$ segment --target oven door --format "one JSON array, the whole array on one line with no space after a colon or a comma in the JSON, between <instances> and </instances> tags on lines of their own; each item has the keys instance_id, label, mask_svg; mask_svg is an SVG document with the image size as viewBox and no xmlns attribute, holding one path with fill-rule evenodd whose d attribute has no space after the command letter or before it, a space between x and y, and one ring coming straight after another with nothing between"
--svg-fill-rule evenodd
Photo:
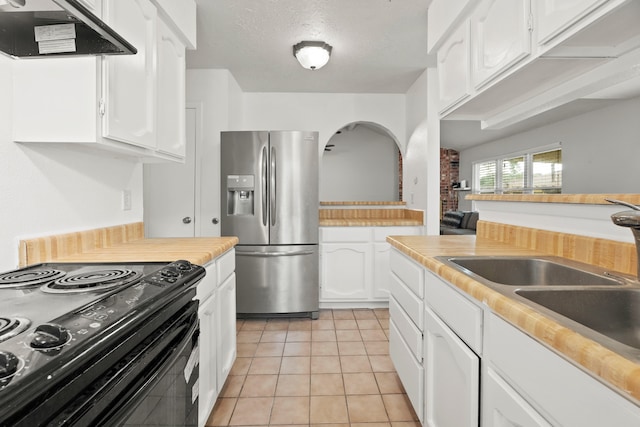
<instances>
[{"instance_id":1,"label":"oven door","mask_svg":"<svg viewBox=\"0 0 640 427\"><path fill-rule=\"evenodd\" d=\"M199 357L198 344L199 326L197 314L197 301L193 301L182 312L166 322L152 334L144 339L136 348L90 386L85 392L78 396L73 407L66 410L62 417L54 421L52 425L87 426L171 426L197 427L198 410L198 367Z\"/></svg>"}]
</instances>

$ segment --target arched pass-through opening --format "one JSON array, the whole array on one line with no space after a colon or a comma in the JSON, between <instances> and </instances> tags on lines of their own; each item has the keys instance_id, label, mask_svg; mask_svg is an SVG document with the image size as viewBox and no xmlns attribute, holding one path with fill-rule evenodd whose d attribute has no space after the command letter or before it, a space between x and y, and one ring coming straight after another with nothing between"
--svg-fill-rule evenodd
<instances>
[{"instance_id":1,"label":"arched pass-through opening","mask_svg":"<svg viewBox=\"0 0 640 427\"><path fill-rule=\"evenodd\" d=\"M398 147L398 142L394 135L385 128L375 123L369 122L352 122L337 130L327 143L322 157L320 179L320 200L325 201L402 201L402 155Z\"/></svg>"}]
</instances>

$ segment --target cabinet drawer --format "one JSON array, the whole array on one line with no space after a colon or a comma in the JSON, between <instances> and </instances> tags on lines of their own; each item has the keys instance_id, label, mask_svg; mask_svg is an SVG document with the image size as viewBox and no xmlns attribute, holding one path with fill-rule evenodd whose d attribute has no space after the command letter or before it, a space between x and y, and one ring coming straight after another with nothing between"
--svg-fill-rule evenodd
<instances>
[{"instance_id":1,"label":"cabinet drawer","mask_svg":"<svg viewBox=\"0 0 640 427\"><path fill-rule=\"evenodd\" d=\"M390 317L393 321L408 347L411 351L416 359L421 362L423 358L423 342L422 331L417 328L416 326L394 298L390 296L389 303L389 309Z\"/></svg>"},{"instance_id":2,"label":"cabinet drawer","mask_svg":"<svg viewBox=\"0 0 640 427\"><path fill-rule=\"evenodd\" d=\"M597 426L636 427L640 425L640 408L618 394L546 347L492 313L488 317L485 359L525 400L553 425L572 426Z\"/></svg>"},{"instance_id":3,"label":"cabinet drawer","mask_svg":"<svg viewBox=\"0 0 640 427\"><path fill-rule=\"evenodd\" d=\"M480 355L482 352L482 334L483 312L481 308L464 296L450 285L431 273L427 272L425 288L425 301L442 319L473 351Z\"/></svg>"},{"instance_id":4,"label":"cabinet drawer","mask_svg":"<svg viewBox=\"0 0 640 427\"><path fill-rule=\"evenodd\" d=\"M420 227L414 226L398 226L394 227L374 227L374 241L379 242L385 242L387 236L396 235L419 235L421 231Z\"/></svg>"},{"instance_id":5,"label":"cabinet drawer","mask_svg":"<svg viewBox=\"0 0 640 427\"><path fill-rule=\"evenodd\" d=\"M391 271L397 275L404 284L419 297L423 299L424 293L424 268L396 250L392 250L390 257Z\"/></svg>"},{"instance_id":6,"label":"cabinet drawer","mask_svg":"<svg viewBox=\"0 0 640 427\"><path fill-rule=\"evenodd\" d=\"M320 243L331 242L371 242L371 227L320 227Z\"/></svg>"},{"instance_id":7,"label":"cabinet drawer","mask_svg":"<svg viewBox=\"0 0 640 427\"><path fill-rule=\"evenodd\" d=\"M232 249L223 254L216 260L218 267L218 272L217 283L220 284L235 271L235 251L236 250Z\"/></svg>"},{"instance_id":8,"label":"cabinet drawer","mask_svg":"<svg viewBox=\"0 0 640 427\"><path fill-rule=\"evenodd\" d=\"M402 338L400 333L394 323L392 318L389 323L389 342L390 356L400 379L414 410L420 421L423 421L424 397L424 371L423 366L416 361L408 347Z\"/></svg>"},{"instance_id":9,"label":"cabinet drawer","mask_svg":"<svg viewBox=\"0 0 640 427\"><path fill-rule=\"evenodd\" d=\"M423 311L424 305L423 301L410 291L396 275L392 274L389 283L389 293L396 301L406 314L421 332L423 329Z\"/></svg>"},{"instance_id":10,"label":"cabinet drawer","mask_svg":"<svg viewBox=\"0 0 640 427\"><path fill-rule=\"evenodd\" d=\"M206 271L206 273L202 280L198 283L197 287L197 291L196 298L202 303L207 299L214 293L216 289L218 284L217 279L217 265L215 261L211 261L204 266Z\"/></svg>"}]
</instances>

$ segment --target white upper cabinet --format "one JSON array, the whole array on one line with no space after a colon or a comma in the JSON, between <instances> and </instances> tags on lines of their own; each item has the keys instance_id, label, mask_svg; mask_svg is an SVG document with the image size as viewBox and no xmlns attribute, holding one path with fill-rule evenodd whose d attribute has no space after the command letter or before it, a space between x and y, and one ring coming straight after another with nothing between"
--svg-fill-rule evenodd
<instances>
[{"instance_id":1,"label":"white upper cabinet","mask_svg":"<svg viewBox=\"0 0 640 427\"><path fill-rule=\"evenodd\" d=\"M185 161L185 46L196 44L194 39L190 41L176 29L178 25L160 4L174 4L174 0L129 0L85 0L105 22L136 47L136 55L118 55L51 58L12 61L13 73L13 116L12 120L13 140L17 142L60 143L111 152L121 156L146 162L171 161ZM192 18L191 26L195 27L195 0L180 0L184 7L178 15L183 23Z\"/></svg>"},{"instance_id":2,"label":"white upper cabinet","mask_svg":"<svg viewBox=\"0 0 640 427\"><path fill-rule=\"evenodd\" d=\"M156 34L158 23L156 7L148 0L133 0L124 2L113 0L105 2L104 19L108 24L117 24L118 32L137 48L137 53L132 55L106 56L105 61L104 126L103 135L108 138L149 148L156 148Z\"/></svg>"},{"instance_id":3,"label":"white upper cabinet","mask_svg":"<svg viewBox=\"0 0 640 427\"><path fill-rule=\"evenodd\" d=\"M599 6L607 2L609 0L547 0L536 2L537 30L537 43L544 44L548 42L565 30L570 26L583 18Z\"/></svg>"},{"instance_id":4,"label":"white upper cabinet","mask_svg":"<svg viewBox=\"0 0 640 427\"><path fill-rule=\"evenodd\" d=\"M481 121L481 129L499 129L526 120L636 77L640 50L640 0L480 0L463 7L453 20L452 27L438 32L447 35L445 40L437 45L437 62L439 81L439 111L442 118ZM429 14L442 15L438 2L434 1L429 10Z\"/></svg>"},{"instance_id":5,"label":"white upper cabinet","mask_svg":"<svg viewBox=\"0 0 640 427\"><path fill-rule=\"evenodd\" d=\"M472 69L472 80L475 88L479 88L513 65L530 55L531 51L530 12L530 0L484 0L476 9L471 17Z\"/></svg>"},{"instance_id":6,"label":"white upper cabinet","mask_svg":"<svg viewBox=\"0 0 640 427\"><path fill-rule=\"evenodd\" d=\"M175 34L183 43L189 49L196 49L196 4L195 0L155 0L160 12L161 16L166 19L167 23Z\"/></svg>"},{"instance_id":7,"label":"white upper cabinet","mask_svg":"<svg viewBox=\"0 0 640 427\"><path fill-rule=\"evenodd\" d=\"M185 89L186 82L185 71L185 48L183 44L164 22L159 20L158 31L157 52L158 56L157 89L157 149L162 152L184 158L186 150L185 103L186 96Z\"/></svg>"},{"instance_id":8,"label":"white upper cabinet","mask_svg":"<svg viewBox=\"0 0 640 427\"><path fill-rule=\"evenodd\" d=\"M469 0L433 0L429 7L427 29L428 33L427 48L428 53L432 53L433 49L439 47L450 31L458 22L459 17L462 15L464 10L470 6L472 2Z\"/></svg>"},{"instance_id":9,"label":"white upper cabinet","mask_svg":"<svg viewBox=\"0 0 640 427\"><path fill-rule=\"evenodd\" d=\"M437 53L437 61L439 85L439 109L442 113L469 96L470 95L469 38L469 20L467 20L447 39Z\"/></svg>"}]
</instances>

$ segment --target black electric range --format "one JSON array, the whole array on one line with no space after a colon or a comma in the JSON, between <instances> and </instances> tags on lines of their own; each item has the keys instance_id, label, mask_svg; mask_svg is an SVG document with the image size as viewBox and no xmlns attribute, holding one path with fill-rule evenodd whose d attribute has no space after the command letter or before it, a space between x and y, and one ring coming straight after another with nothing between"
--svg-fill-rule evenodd
<instances>
[{"instance_id":1,"label":"black electric range","mask_svg":"<svg viewBox=\"0 0 640 427\"><path fill-rule=\"evenodd\" d=\"M140 389L159 373L160 365L189 342L191 350L184 357L194 359L193 352L197 350L197 303L195 299L195 287L205 274L204 268L185 261L172 262L96 263L44 263L0 274L0 426L75 425L127 425L125 420L136 410L130 402L142 399ZM193 361L185 361L185 377L193 372ZM183 388L188 388L188 377ZM188 422L175 425L192 425Z\"/></svg>"}]
</instances>

